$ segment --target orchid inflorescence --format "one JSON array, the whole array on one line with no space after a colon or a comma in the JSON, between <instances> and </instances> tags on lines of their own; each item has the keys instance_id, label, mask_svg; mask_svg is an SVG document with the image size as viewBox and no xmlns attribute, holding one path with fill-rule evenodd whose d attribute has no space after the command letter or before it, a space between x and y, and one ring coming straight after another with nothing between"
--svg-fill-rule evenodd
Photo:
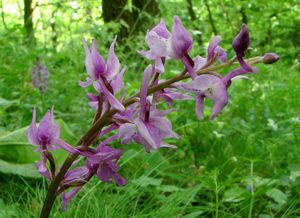
<instances>
[{"instance_id":1,"label":"orchid inflorescence","mask_svg":"<svg viewBox=\"0 0 300 218\"><path fill-rule=\"evenodd\" d=\"M143 146L146 152L157 150L162 147L171 148L176 147L165 142L165 138L178 138L177 134L172 130L172 126L166 115L173 111L172 104L174 100L191 100L195 96L196 114L199 120L204 119L204 99L207 98L213 101L213 105L210 119L214 119L228 103L228 91L233 79L245 74L257 73L258 69L250 65L262 62L268 65L275 62L280 58L275 53L268 53L261 57L255 57L247 60L243 59L250 43L249 33L245 23L231 45L237 55L227 62L227 55L224 49L219 46L221 39L220 35L213 37L207 48L207 57L191 57L189 53L192 49L193 40L190 34L183 26L179 18L175 16L171 33L167 28L165 23L162 19L159 24L147 32L145 40L149 47L149 51L140 51L139 54L154 62L145 68L141 81L140 92L126 100L115 95L124 88L123 77L126 67L121 68L119 60L114 51L117 38L114 38L108 52L106 62L97 50L96 39L92 40L91 49L84 38L83 43L85 54L85 64L88 77L85 82L78 82L81 87L93 86L97 94L88 93L87 96L90 106L97 110L92 126L80 140L76 148L60 139L59 127L55 122L53 115L53 109L49 110L41 121L37 128L36 123L36 112L34 108L32 122L27 132L29 141L38 147L37 149L42 155L41 162L36 162L36 166L41 175L51 181L42 212L40 217L48 217L56 195L61 194L63 211L70 201L95 174L101 181L110 183L114 181L120 186L124 186L128 182L120 175L118 163L123 151L109 146L113 141L119 140L123 145L133 141ZM160 76L165 73L164 63L171 59L180 60L184 66L183 72L168 80L160 80ZM62 148L70 154L58 171L51 151ZM237 60L240 66L223 76L214 71L233 65ZM158 110L157 103L161 101L166 102L170 109L164 110ZM108 134L110 134L95 147L90 147L98 138L102 139ZM84 166L78 166L81 161L75 161L79 155L85 160ZM187 83L181 80L192 78ZM50 164L47 168L47 159Z\"/></svg>"}]
</instances>

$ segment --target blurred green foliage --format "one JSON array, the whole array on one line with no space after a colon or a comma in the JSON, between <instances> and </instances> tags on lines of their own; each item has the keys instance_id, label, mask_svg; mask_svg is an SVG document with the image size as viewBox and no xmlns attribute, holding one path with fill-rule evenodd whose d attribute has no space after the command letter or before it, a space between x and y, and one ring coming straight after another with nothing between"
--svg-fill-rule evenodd
<instances>
[{"instance_id":1,"label":"blurred green foliage","mask_svg":"<svg viewBox=\"0 0 300 218\"><path fill-rule=\"evenodd\" d=\"M52 217L183 217L187 218L202 217L297 217L300 213L300 164L300 119L299 115L300 105L299 51L300 13L298 0L276 1L191 0L195 20L190 14L188 0L161 0L159 3L160 15L151 16L141 9L139 19L149 18L153 26L163 17L170 27L173 16L178 14L183 23L192 34L195 41L192 54L205 55L207 44L215 31L222 36L222 45L232 57L231 42L243 22L247 22L251 36L251 55L260 55L269 51L279 53L281 61L271 66L258 65L260 72L249 79L235 81L230 88L230 103L219 117L213 122L207 120L200 122L196 119L193 102L176 102L174 107L178 110L169 116L177 133L181 135L181 139L173 142L179 147L175 150L163 150L146 155L139 146L133 144L123 147L126 151L122 160L122 174L129 180L129 184L123 188L93 180L81 191L63 214L59 211L59 201L55 206ZM40 210L47 186L45 180L30 178L37 176L28 164L35 159L34 147L27 144L24 131L31 120L31 109L37 106L38 121L48 108L55 106L55 115L64 131L62 138L70 143L75 143L76 137L84 133L92 121L94 111L88 106L85 94L93 88L86 90L78 87L77 80L85 80L84 56L81 41L83 36L89 39L96 37L101 54L105 56L110 42L123 26L127 27L126 20L103 23L101 1L41 0L32 2L35 45L27 45L24 39L25 31L23 27L23 3L17 0L2 0L0 27L0 208L0 217L36 217ZM129 36L118 40L116 52L122 64L127 66L125 77L126 96L132 95L138 88L142 70L149 62L137 54L137 50L146 49L145 33L133 30ZM44 95L32 86L31 75L37 55L50 72L49 91ZM170 75L181 71L182 66L177 61L169 61L166 67ZM210 113L210 103L206 102L205 115ZM127 1L126 10L132 10L132 1ZM114 146L120 147L117 141Z\"/></svg>"}]
</instances>

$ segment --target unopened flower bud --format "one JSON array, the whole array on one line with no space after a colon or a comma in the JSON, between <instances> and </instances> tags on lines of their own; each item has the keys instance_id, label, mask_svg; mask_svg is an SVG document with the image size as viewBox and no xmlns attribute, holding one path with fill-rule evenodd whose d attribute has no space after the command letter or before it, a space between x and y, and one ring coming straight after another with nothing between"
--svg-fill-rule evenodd
<instances>
[{"instance_id":1,"label":"unopened flower bud","mask_svg":"<svg viewBox=\"0 0 300 218\"><path fill-rule=\"evenodd\" d=\"M264 64L272 64L278 61L280 58L277 54L273 53L266 53L263 57L263 58L262 60Z\"/></svg>"}]
</instances>

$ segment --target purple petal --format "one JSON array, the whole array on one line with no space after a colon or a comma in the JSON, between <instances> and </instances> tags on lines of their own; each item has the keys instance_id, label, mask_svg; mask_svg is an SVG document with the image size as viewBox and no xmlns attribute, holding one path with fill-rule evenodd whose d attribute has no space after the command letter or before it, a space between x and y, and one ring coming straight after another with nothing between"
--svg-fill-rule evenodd
<instances>
[{"instance_id":1,"label":"purple petal","mask_svg":"<svg viewBox=\"0 0 300 218\"><path fill-rule=\"evenodd\" d=\"M37 138L37 132L38 130L36 124L36 110L34 106L33 111L32 121L31 124L27 130L27 137L30 143L34 145L38 145L39 144Z\"/></svg>"},{"instance_id":2,"label":"purple petal","mask_svg":"<svg viewBox=\"0 0 300 218\"><path fill-rule=\"evenodd\" d=\"M137 130L139 134L143 140L146 144L145 147L145 149L148 153L151 150L159 149L159 144L158 146L155 142L155 140L151 135L143 121L141 119L137 119L136 121L135 119L135 125L137 126Z\"/></svg>"},{"instance_id":3,"label":"purple petal","mask_svg":"<svg viewBox=\"0 0 300 218\"><path fill-rule=\"evenodd\" d=\"M152 31L156 33L157 33L157 35L166 39L170 37L171 35L167 28L164 20L162 18L160 22L160 23L150 30L150 32Z\"/></svg>"},{"instance_id":4,"label":"purple petal","mask_svg":"<svg viewBox=\"0 0 300 218\"><path fill-rule=\"evenodd\" d=\"M198 94L196 98L196 114L199 120L203 120L204 116L204 107L203 103L204 99L204 95L202 94Z\"/></svg>"},{"instance_id":5,"label":"purple petal","mask_svg":"<svg viewBox=\"0 0 300 218\"><path fill-rule=\"evenodd\" d=\"M207 62L207 59L200 56L196 56L193 60L194 61L194 65L193 69L195 73L196 72L204 67Z\"/></svg>"},{"instance_id":6,"label":"purple petal","mask_svg":"<svg viewBox=\"0 0 300 218\"><path fill-rule=\"evenodd\" d=\"M95 71L94 65L93 62L91 55L90 49L89 49L86 41L84 37L83 40L83 45L85 52L86 57L85 58L85 62L86 70L91 77L92 77Z\"/></svg>"},{"instance_id":7,"label":"purple petal","mask_svg":"<svg viewBox=\"0 0 300 218\"><path fill-rule=\"evenodd\" d=\"M114 77L111 83L110 83L113 89L114 93L118 93L124 86L123 80L123 76L126 69L126 67L124 67L121 71L121 72L116 75L115 78Z\"/></svg>"},{"instance_id":8,"label":"purple petal","mask_svg":"<svg viewBox=\"0 0 300 218\"><path fill-rule=\"evenodd\" d=\"M119 173L114 173L112 176L116 183L120 186L124 186L128 183L127 182Z\"/></svg>"},{"instance_id":9,"label":"purple petal","mask_svg":"<svg viewBox=\"0 0 300 218\"><path fill-rule=\"evenodd\" d=\"M213 86L213 84L218 83L220 80L221 79L217 77L212 75L207 74L203 74L198 76L192 81L185 83L181 83L181 86L184 90L194 92L204 92L208 90L209 88Z\"/></svg>"},{"instance_id":10,"label":"purple petal","mask_svg":"<svg viewBox=\"0 0 300 218\"><path fill-rule=\"evenodd\" d=\"M195 70L191 64L189 60L186 56L183 56L182 59L183 64L184 64L187 71L190 75L192 79L195 79L197 75L195 72Z\"/></svg>"},{"instance_id":11,"label":"purple petal","mask_svg":"<svg viewBox=\"0 0 300 218\"><path fill-rule=\"evenodd\" d=\"M165 71L164 66L164 64L161 57L157 57L155 60L155 66L154 64L155 72L162 73Z\"/></svg>"},{"instance_id":12,"label":"purple petal","mask_svg":"<svg viewBox=\"0 0 300 218\"><path fill-rule=\"evenodd\" d=\"M237 59L239 62L242 68L243 67L246 71L250 72L253 72L253 70L251 66L246 63L242 57L237 57Z\"/></svg>"},{"instance_id":13,"label":"purple petal","mask_svg":"<svg viewBox=\"0 0 300 218\"><path fill-rule=\"evenodd\" d=\"M170 56L173 57L180 59L186 54L190 51L191 51L193 42L192 38L188 31L182 26L180 19L176 16L175 15L172 29L171 44L171 49Z\"/></svg>"},{"instance_id":14,"label":"purple petal","mask_svg":"<svg viewBox=\"0 0 300 218\"><path fill-rule=\"evenodd\" d=\"M245 52L249 46L250 42L250 38L248 30L246 24L243 24L242 28L239 34L237 35L233 41L232 46L236 53L237 57L237 59L242 67L247 71L252 72L252 69L243 59Z\"/></svg>"},{"instance_id":15,"label":"purple petal","mask_svg":"<svg viewBox=\"0 0 300 218\"><path fill-rule=\"evenodd\" d=\"M165 118L163 117L151 117L151 121L150 124L152 124L155 128L159 130L160 134L161 137L165 137L178 138L178 135L174 132L173 132L171 123Z\"/></svg>"},{"instance_id":16,"label":"purple petal","mask_svg":"<svg viewBox=\"0 0 300 218\"><path fill-rule=\"evenodd\" d=\"M54 142L57 146L63 149L72 154L83 154L83 152L82 152L77 149L73 147L67 143L60 139L56 139Z\"/></svg>"},{"instance_id":17,"label":"purple petal","mask_svg":"<svg viewBox=\"0 0 300 218\"><path fill-rule=\"evenodd\" d=\"M114 130L118 129L119 127L119 125L114 123L114 124L111 125L105 129L100 132L99 137L103 136L109 133Z\"/></svg>"},{"instance_id":18,"label":"purple petal","mask_svg":"<svg viewBox=\"0 0 300 218\"><path fill-rule=\"evenodd\" d=\"M148 87L148 83L153 72L152 65L148 65L144 71L143 76L141 83L140 92L140 99L141 109L141 113L140 117L145 117L146 110L147 94Z\"/></svg>"},{"instance_id":19,"label":"purple petal","mask_svg":"<svg viewBox=\"0 0 300 218\"><path fill-rule=\"evenodd\" d=\"M111 106L116 109L120 111L126 110L125 109L125 108L119 100L108 90L106 86L102 80L103 79L99 79L99 84L103 93Z\"/></svg>"},{"instance_id":20,"label":"purple petal","mask_svg":"<svg viewBox=\"0 0 300 218\"><path fill-rule=\"evenodd\" d=\"M42 153L42 157L41 162L35 161L35 165L39 173L44 177L50 180L51 180L51 176L49 170L48 170L46 165L47 159L45 154L44 153L43 151Z\"/></svg>"},{"instance_id":21,"label":"purple petal","mask_svg":"<svg viewBox=\"0 0 300 218\"><path fill-rule=\"evenodd\" d=\"M118 134L119 138L121 138L121 143L123 144L127 144L131 141L133 140L134 136L136 133L137 132L136 127L134 124L128 123L124 123L126 124L122 124L119 129Z\"/></svg>"},{"instance_id":22,"label":"purple petal","mask_svg":"<svg viewBox=\"0 0 300 218\"><path fill-rule=\"evenodd\" d=\"M58 138L60 135L60 128L56 123L54 119L54 115L53 112L54 110L52 106L51 111L50 117L51 129L51 136L54 140L54 138Z\"/></svg>"},{"instance_id":23,"label":"purple petal","mask_svg":"<svg viewBox=\"0 0 300 218\"><path fill-rule=\"evenodd\" d=\"M210 114L210 119L214 119L228 103L228 97L226 85L221 82L212 87L212 91L208 94L209 93L205 93L205 96L213 100L214 102L211 115Z\"/></svg>"},{"instance_id":24,"label":"purple petal","mask_svg":"<svg viewBox=\"0 0 300 218\"><path fill-rule=\"evenodd\" d=\"M222 63L226 63L227 59L227 55L223 48L222 48L218 46L215 50L216 53L217 51L218 55L217 59Z\"/></svg>"},{"instance_id":25,"label":"purple petal","mask_svg":"<svg viewBox=\"0 0 300 218\"><path fill-rule=\"evenodd\" d=\"M116 149L112 148L109 146L105 144L101 144L103 145L99 144L101 145L96 148L97 152L104 153L114 154L110 157L113 159L119 159L121 154L124 151L120 149Z\"/></svg>"},{"instance_id":26,"label":"purple petal","mask_svg":"<svg viewBox=\"0 0 300 218\"><path fill-rule=\"evenodd\" d=\"M86 95L89 101L94 101L98 102L99 96L97 95L95 95L91 93L87 93L87 95Z\"/></svg>"},{"instance_id":27,"label":"purple petal","mask_svg":"<svg viewBox=\"0 0 300 218\"><path fill-rule=\"evenodd\" d=\"M98 178L104 182L108 182L109 184L111 175L111 170L106 163L102 164L101 163L101 167L99 167L96 173L98 177Z\"/></svg>"},{"instance_id":28,"label":"purple petal","mask_svg":"<svg viewBox=\"0 0 300 218\"><path fill-rule=\"evenodd\" d=\"M81 81L78 81L79 86L83 87L87 87L91 85L92 84L92 80L89 78L87 78L85 82Z\"/></svg>"},{"instance_id":29,"label":"purple petal","mask_svg":"<svg viewBox=\"0 0 300 218\"><path fill-rule=\"evenodd\" d=\"M159 116L164 117L170 113L176 111L175 109L169 109L167 110L152 110L151 112L152 116Z\"/></svg>"},{"instance_id":30,"label":"purple petal","mask_svg":"<svg viewBox=\"0 0 300 218\"><path fill-rule=\"evenodd\" d=\"M221 37L220 36L216 36L212 38L210 43L209 44L207 51L208 55L207 58L207 62L210 62L214 56L216 51L216 49L218 46L221 40Z\"/></svg>"},{"instance_id":31,"label":"purple petal","mask_svg":"<svg viewBox=\"0 0 300 218\"><path fill-rule=\"evenodd\" d=\"M67 203L68 205L69 203L75 196L80 190L83 187L81 186L77 187L76 187L69 192L63 192L61 196L62 196L61 208L63 212L64 211L65 211Z\"/></svg>"},{"instance_id":32,"label":"purple petal","mask_svg":"<svg viewBox=\"0 0 300 218\"><path fill-rule=\"evenodd\" d=\"M119 168L116 164L116 163L111 161L107 161L107 162L102 163L99 167L97 171L97 175L100 180L110 183L112 178L114 180L115 180L118 185L123 186L126 184L126 180L118 173Z\"/></svg>"},{"instance_id":33,"label":"purple petal","mask_svg":"<svg viewBox=\"0 0 300 218\"><path fill-rule=\"evenodd\" d=\"M94 66L93 79L99 79L100 75L101 75L106 71L106 67L105 62L101 55L98 53L96 44L96 40L94 38L92 41L91 55L92 61Z\"/></svg>"},{"instance_id":34,"label":"purple petal","mask_svg":"<svg viewBox=\"0 0 300 218\"><path fill-rule=\"evenodd\" d=\"M108 54L108 56L106 66L106 71L105 76L107 79L111 79L116 76L120 69L120 65L119 60L115 54L115 53L114 49L117 38L116 36L111 44Z\"/></svg>"},{"instance_id":35,"label":"purple petal","mask_svg":"<svg viewBox=\"0 0 300 218\"><path fill-rule=\"evenodd\" d=\"M242 27L241 31L239 33L235 38L233 41L232 46L236 53L237 53L237 57L243 57L245 52L249 46L250 42L250 38L248 30L246 24L243 24Z\"/></svg>"},{"instance_id":36,"label":"purple petal","mask_svg":"<svg viewBox=\"0 0 300 218\"><path fill-rule=\"evenodd\" d=\"M155 32L153 31L149 31L146 36L146 41L151 51L151 53L147 55L153 55L156 57L163 57L167 56L167 39L164 38L160 36Z\"/></svg>"},{"instance_id":37,"label":"purple petal","mask_svg":"<svg viewBox=\"0 0 300 218\"><path fill-rule=\"evenodd\" d=\"M169 91L164 94L166 95L172 99L173 100L189 100L193 99L191 96L184 94L171 91L167 90Z\"/></svg>"},{"instance_id":38,"label":"purple petal","mask_svg":"<svg viewBox=\"0 0 300 218\"><path fill-rule=\"evenodd\" d=\"M86 179L86 176L90 173L89 169L85 166L81 167L78 167L74 169L70 170L65 174L63 182L65 183L63 184L68 184L73 182L73 181L81 179L84 180L85 177Z\"/></svg>"},{"instance_id":39,"label":"purple petal","mask_svg":"<svg viewBox=\"0 0 300 218\"><path fill-rule=\"evenodd\" d=\"M53 108L46 113L40 122L37 133L37 138L39 142L40 145L45 145L50 146L53 144L53 140L58 137L60 133L59 126L55 123L53 115Z\"/></svg>"},{"instance_id":40,"label":"purple petal","mask_svg":"<svg viewBox=\"0 0 300 218\"><path fill-rule=\"evenodd\" d=\"M222 79L223 82L226 86L229 85L230 81L231 80L235 77L240 75L254 73L258 72L258 69L254 67L252 67L252 72L250 72L246 70L243 68L238 68L232 71L225 75Z\"/></svg>"},{"instance_id":41,"label":"purple petal","mask_svg":"<svg viewBox=\"0 0 300 218\"><path fill-rule=\"evenodd\" d=\"M146 57L147 59L154 60L157 58L157 55L153 52L151 50L147 51L145 51L141 50L143 51L138 51L138 55L139 54L142 56Z\"/></svg>"},{"instance_id":42,"label":"purple petal","mask_svg":"<svg viewBox=\"0 0 300 218\"><path fill-rule=\"evenodd\" d=\"M118 134L116 134L114 135L109 137L104 140L99 144L104 145L106 145L112 142L113 141L118 139L119 138Z\"/></svg>"}]
</instances>

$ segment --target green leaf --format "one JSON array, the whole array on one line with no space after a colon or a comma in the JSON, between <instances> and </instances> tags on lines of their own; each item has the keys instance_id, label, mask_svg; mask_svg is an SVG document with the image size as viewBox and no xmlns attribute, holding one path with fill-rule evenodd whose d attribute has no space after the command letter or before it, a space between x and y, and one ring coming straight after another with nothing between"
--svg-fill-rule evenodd
<instances>
[{"instance_id":1,"label":"green leaf","mask_svg":"<svg viewBox=\"0 0 300 218\"><path fill-rule=\"evenodd\" d=\"M297 179L298 178L300 177L300 164L290 164L292 165L288 165L290 166L288 167L290 171L290 177L289 177L292 182L295 182Z\"/></svg>"},{"instance_id":2,"label":"green leaf","mask_svg":"<svg viewBox=\"0 0 300 218\"><path fill-rule=\"evenodd\" d=\"M133 183L134 183L142 187L146 187L151 185L154 186L159 186L161 184L162 180L162 179L153 178L145 176L143 176L133 181Z\"/></svg>"},{"instance_id":3,"label":"green leaf","mask_svg":"<svg viewBox=\"0 0 300 218\"><path fill-rule=\"evenodd\" d=\"M18 105L19 104L19 100L8 100L1 97L0 98L0 107L3 111L4 110L14 105Z\"/></svg>"},{"instance_id":4,"label":"green leaf","mask_svg":"<svg viewBox=\"0 0 300 218\"><path fill-rule=\"evenodd\" d=\"M271 189L266 192L266 195L274 200L278 205L279 206L281 206L287 203L287 195L280 190L275 188Z\"/></svg>"},{"instance_id":5,"label":"green leaf","mask_svg":"<svg viewBox=\"0 0 300 218\"><path fill-rule=\"evenodd\" d=\"M195 211L197 212L193 212L188 214L183 217L185 218L197 218L206 211Z\"/></svg>"},{"instance_id":6,"label":"green leaf","mask_svg":"<svg viewBox=\"0 0 300 218\"><path fill-rule=\"evenodd\" d=\"M223 201L226 202L237 202L242 201L245 197L246 194L247 196L247 192L245 188L237 187L233 187L235 188L231 188L225 191L224 194Z\"/></svg>"},{"instance_id":7,"label":"green leaf","mask_svg":"<svg viewBox=\"0 0 300 218\"><path fill-rule=\"evenodd\" d=\"M40 178L41 176L36 169L34 165L35 164L28 163L30 164L15 164L0 160L0 172L2 173L19 175L21 176L35 178Z\"/></svg>"}]
</instances>

